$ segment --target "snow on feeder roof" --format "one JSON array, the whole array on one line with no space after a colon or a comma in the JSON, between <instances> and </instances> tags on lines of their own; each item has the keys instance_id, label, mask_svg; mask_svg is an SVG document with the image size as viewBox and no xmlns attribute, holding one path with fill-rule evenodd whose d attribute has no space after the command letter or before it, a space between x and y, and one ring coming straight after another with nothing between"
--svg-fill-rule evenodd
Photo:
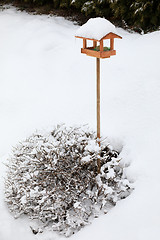
<instances>
[{"instance_id":1,"label":"snow on feeder roof","mask_svg":"<svg viewBox=\"0 0 160 240\"><path fill-rule=\"evenodd\" d=\"M99 41L103 38L108 34L110 33L114 33L116 35L121 38L121 37L117 35L116 29L114 25L109 21L103 18L97 17L98 18L93 18L89 19L86 23L79 28L76 33L76 37L84 38L89 39L93 39Z\"/></svg>"},{"instance_id":2,"label":"snow on feeder roof","mask_svg":"<svg viewBox=\"0 0 160 240\"><path fill-rule=\"evenodd\" d=\"M98 18L100 17L96 18L93 18L89 19L86 23L79 28L76 33L76 38L82 38L83 40L83 48L81 48L81 53L85 53L86 55L91 56L98 58L108 58L111 56L116 55L116 50L114 50L114 38L122 38L121 36L117 35L115 26L110 22L103 18ZM103 44L103 40L105 40L106 39L110 39L110 47L104 47ZM93 42L93 47L87 47L87 40L92 40ZM97 43L99 43L99 46L97 46Z\"/></svg>"}]
</instances>

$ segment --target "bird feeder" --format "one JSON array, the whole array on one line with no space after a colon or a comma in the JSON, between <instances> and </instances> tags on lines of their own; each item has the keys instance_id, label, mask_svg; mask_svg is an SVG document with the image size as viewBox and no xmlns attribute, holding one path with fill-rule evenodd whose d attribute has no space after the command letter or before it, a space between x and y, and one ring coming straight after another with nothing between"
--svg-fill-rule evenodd
<instances>
[{"instance_id":1,"label":"bird feeder","mask_svg":"<svg viewBox=\"0 0 160 240\"><path fill-rule=\"evenodd\" d=\"M81 48L81 53L85 54L88 56L96 57L97 75L97 140L100 147L100 140L101 136L100 131L100 58L104 59L116 55L116 51L114 48L114 39L117 38L122 39L122 37L118 35L117 35L115 27L112 23L107 20L103 18L91 18L88 22L80 27L77 32L75 37L78 38L83 39L83 48ZM97 162L98 172L100 172L100 161L98 158ZM105 44L104 40L109 40L110 44L110 46L105 46ZM92 46L88 46L88 41L92 41Z\"/></svg>"},{"instance_id":2,"label":"bird feeder","mask_svg":"<svg viewBox=\"0 0 160 240\"><path fill-rule=\"evenodd\" d=\"M116 50L114 50L114 39L117 38L122 39L122 37L114 33L110 32L111 33L108 33L99 40L95 39L88 38L84 37L76 36L76 38L80 38L83 39L83 48L81 48L81 53L83 53L89 56L95 57L98 58L109 58L114 55L116 55ZM106 40L109 39L110 41L110 47L104 46L104 40ZM93 46L91 47L87 47L87 40L91 40L93 42Z\"/></svg>"}]
</instances>

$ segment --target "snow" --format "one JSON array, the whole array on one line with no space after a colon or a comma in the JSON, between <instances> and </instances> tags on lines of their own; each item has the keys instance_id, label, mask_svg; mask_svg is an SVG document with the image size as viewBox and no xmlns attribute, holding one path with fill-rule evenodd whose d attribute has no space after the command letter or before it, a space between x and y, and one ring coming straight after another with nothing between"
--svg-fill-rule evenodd
<instances>
[{"instance_id":1,"label":"snow","mask_svg":"<svg viewBox=\"0 0 160 240\"><path fill-rule=\"evenodd\" d=\"M76 202L74 205L74 208L78 208L80 204L80 202Z\"/></svg>"},{"instance_id":2,"label":"snow","mask_svg":"<svg viewBox=\"0 0 160 240\"><path fill-rule=\"evenodd\" d=\"M95 142L95 140L90 140L88 144L85 148L86 151L89 151L91 152L98 151L96 152L100 151L100 147L99 147L98 143Z\"/></svg>"},{"instance_id":3,"label":"snow","mask_svg":"<svg viewBox=\"0 0 160 240\"><path fill-rule=\"evenodd\" d=\"M92 39L100 40L101 39L106 35L111 32L117 34L116 28L115 27L111 22L104 18L96 17L98 18L92 18L90 19L83 25L77 30L75 35L81 37Z\"/></svg>"},{"instance_id":4,"label":"snow","mask_svg":"<svg viewBox=\"0 0 160 240\"><path fill-rule=\"evenodd\" d=\"M87 157L84 157L80 160L85 163L87 162L90 162L91 161L91 157L89 156L85 156Z\"/></svg>"},{"instance_id":5,"label":"snow","mask_svg":"<svg viewBox=\"0 0 160 240\"><path fill-rule=\"evenodd\" d=\"M0 77L1 81L0 94L0 180L0 240L7 240L37 240L66 239L53 232L48 231L34 235L26 218L14 219L8 210L4 202L3 187L3 178L5 174L5 166L3 165L12 147L16 145L18 141L25 138L37 129L45 129L58 123L77 124L89 123L96 130L96 115L95 102L96 94L95 59L84 55L79 52L83 41L74 39L75 32L79 27L59 17L34 16L19 12L14 9L9 9L0 12L0 64L1 68ZM103 133L117 149L122 149L121 156L125 165L131 164L126 172L130 180L134 181L135 189L129 197L119 202L111 211L97 219L75 235L70 238L74 240L102 239L115 240L119 239L142 240L159 239L160 233L160 190L159 186L160 178L159 170L160 166L159 156L160 136L160 80L159 64L160 48L160 31L142 35L127 32L118 28L117 33L123 37L123 41L116 41L115 49L118 51L116 56L101 61L101 128Z\"/></svg>"}]
</instances>

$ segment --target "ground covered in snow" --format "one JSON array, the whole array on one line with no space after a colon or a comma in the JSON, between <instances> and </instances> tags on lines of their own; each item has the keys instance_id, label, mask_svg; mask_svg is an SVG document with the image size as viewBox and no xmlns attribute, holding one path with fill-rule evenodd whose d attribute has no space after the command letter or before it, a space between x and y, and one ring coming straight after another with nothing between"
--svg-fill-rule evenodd
<instances>
[{"instance_id":1,"label":"ground covered in snow","mask_svg":"<svg viewBox=\"0 0 160 240\"><path fill-rule=\"evenodd\" d=\"M88 123L94 130L96 126L96 116L95 100L96 96L95 59L84 55L80 54L81 40L75 40L74 35L78 27L72 23L59 17L35 16L19 12L14 9L0 11L0 147L0 240L43 240L64 239L66 238L49 231L36 235L31 232L28 222L25 218L15 220L10 214L4 202L3 187L3 178L5 174L5 169L3 165L12 147L32 133L37 129L46 129L58 123L64 122L69 125ZM123 36L122 40L116 40L115 47L117 51L117 56L101 61L101 99L102 131L103 135L108 137L112 145L119 150L121 149L121 156L126 165L130 165L127 169L128 178L134 181L135 190L129 197L121 201L106 215L94 220L92 224L86 227L70 238L74 240L102 239L115 240L119 239L142 240L159 239L160 233L160 189L159 185L160 175L159 147L160 143L160 76L159 67L160 45L160 31L144 35L127 33L121 29L117 29L117 34Z\"/></svg>"}]
</instances>

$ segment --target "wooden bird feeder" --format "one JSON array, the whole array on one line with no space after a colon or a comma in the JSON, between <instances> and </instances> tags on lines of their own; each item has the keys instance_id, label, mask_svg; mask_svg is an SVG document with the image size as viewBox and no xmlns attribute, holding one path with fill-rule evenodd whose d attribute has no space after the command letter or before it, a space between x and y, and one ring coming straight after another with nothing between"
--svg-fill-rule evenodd
<instances>
[{"instance_id":1,"label":"wooden bird feeder","mask_svg":"<svg viewBox=\"0 0 160 240\"><path fill-rule=\"evenodd\" d=\"M83 48L81 48L81 53L83 53L89 56L95 57L98 58L110 58L110 56L116 55L116 50L114 50L114 39L117 38L122 39L122 37L114 33L110 32L111 33L108 33L99 40L95 39L92 39L84 37L79 36L75 36L76 38L80 38L83 39ZM104 40L105 40L108 39L110 40L110 47L105 47L104 44ZM89 40L93 41L93 46L91 47L87 47L87 40Z\"/></svg>"},{"instance_id":2,"label":"wooden bird feeder","mask_svg":"<svg viewBox=\"0 0 160 240\"><path fill-rule=\"evenodd\" d=\"M114 50L114 39L117 38L122 39L122 37L116 34L115 26L107 20L103 18L95 18L91 19L85 24L80 27L75 37L83 39L83 48L81 48L81 53L85 54L89 56L96 57L97 61L96 60L97 72L97 141L100 147L100 140L101 136L100 131L100 58L104 59L116 55L116 50ZM100 173L100 169L101 165L100 163L100 159L97 159L97 163L98 173ZM104 40L108 40L110 41L110 45L109 47L105 46L104 41ZM87 46L87 41L90 41L89 40L93 42L92 46L90 47Z\"/></svg>"}]
</instances>

